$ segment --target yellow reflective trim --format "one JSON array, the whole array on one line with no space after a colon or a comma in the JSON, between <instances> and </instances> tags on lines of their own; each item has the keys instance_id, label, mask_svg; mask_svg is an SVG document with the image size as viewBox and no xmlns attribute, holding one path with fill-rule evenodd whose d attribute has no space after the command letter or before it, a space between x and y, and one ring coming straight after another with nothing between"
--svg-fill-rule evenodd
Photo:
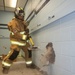
<instances>
[{"instance_id":1,"label":"yellow reflective trim","mask_svg":"<svg viewBox=\"0 0 75 75\"><path fill-rule=\"evenodd\" d=\"M22 32L20 32L20 34L24 34L26 32L24 31Z\"/></svg>"},{"instance_id":2,"label":"yellow reflective trim","mask_svg":"<svg viewBox=\"0 0 75 75\"><path fill-rule=\"evenodd\" d=\"M21 46L25 46L26 44L27 43L22 43L14 41L11 41L11 44L13 44Z\"/></svg>"},{"instance_id":3,"label":"yellow reflective trim","mask_svg":"<svg viewBox=\"0 0 75 75\"><path fill-rule=\"evenodd\" d=\"M25 40L26 40L27 36L28 35L23 35L22 39Z\"/></svg>"},{"instance_id":4,"label":"yellow reflective trim","mask_svg":"<svg viewBox=\"0 0 75 75\"><path fill-rule=\"evenodd\" d=\"M2 64L5 66L10 66L12 65L6 62L2 61Z\"/></svg>"},{"instance_id":5,"label":"yellow reflective trim","mask_svg":"<svg viewBox=\"0 0 75 75\"><path fill-rule=\"evenodd\" d=\"M25 34L25 31L21 31L23 32L18 32L21 34ZM13 31L12 33L11 31L12 35L14 35Z\"/></svg>"},{"instance_id":6,"label":"yellow reflective trim","mask_svg":"<svg viewBox=\"0 0 75 75\"><path fill-rule=\"evenodd\" d=\"M31 61L27 61L26 64L31 64L33 62Z\"/></svg>"}]
</instances>

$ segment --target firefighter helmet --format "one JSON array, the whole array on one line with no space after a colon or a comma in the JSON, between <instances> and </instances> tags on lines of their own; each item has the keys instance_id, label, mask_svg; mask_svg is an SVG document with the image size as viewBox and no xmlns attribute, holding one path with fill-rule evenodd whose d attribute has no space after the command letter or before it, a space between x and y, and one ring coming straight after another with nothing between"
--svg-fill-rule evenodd
<instances>
[{"instance_id":1,"label":"firefighter helmet","mask_svg":"<svg viewBox=\"0 0 75 75\"><path fill-rule=\"evenodd\" d=\"M23 17L24 19L25 14L23 8L19 7L18 9L17 7L14 13L16 18L20 19L19 16Z\"/></svg>"}]
</instances>

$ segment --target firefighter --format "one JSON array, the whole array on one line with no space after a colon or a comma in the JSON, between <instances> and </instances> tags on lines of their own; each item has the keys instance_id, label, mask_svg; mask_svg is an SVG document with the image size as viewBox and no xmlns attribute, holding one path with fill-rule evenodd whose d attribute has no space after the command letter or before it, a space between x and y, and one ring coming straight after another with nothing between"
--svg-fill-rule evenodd
<instances>
[{"instance_id":1,"label":"firefighter","mask_svg":"<svg viewBox=\"0 0 75 75\"><path fill-rule=\"evenodd\" d=\"M15 16L11 21L11 22L8 23L8 28L10 32L10 40L11 44L9 53L7 55L3 60L2 63L3 73L8 73L9 69L13 62L17 57L21 49L24 51L25 55L26 66L27 65L31 65L32 63L32 52L33 51L29 50L31 45L34 46L34 44L30 35L29 34L29 30L27 26L28 26L27 22L23 20L25 19L24 18L25 14L23 9L19 7L18 9L17 7L14 13L14 17Z\"/></svg>"}]
</instances>

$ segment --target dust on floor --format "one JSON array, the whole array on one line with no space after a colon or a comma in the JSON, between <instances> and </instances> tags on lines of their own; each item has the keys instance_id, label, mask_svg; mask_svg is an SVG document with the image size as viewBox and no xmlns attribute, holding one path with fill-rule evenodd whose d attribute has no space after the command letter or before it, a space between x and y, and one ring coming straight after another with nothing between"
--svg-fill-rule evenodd
<instances>
[{"instance_id":1,"label":"dust on floor","mask_svg":"<svg viewBox=\"0 0 75 75\"><path fill-rule=\"evenodd\" d=\"M0 75L43 75L36 69L27 68L25 64L25 60L22 58L18 58L16 62L14 62L10 69L8 74L4 74L2 73L2 69L1 60L0 63Z\"/></svg>"}]
</instances>

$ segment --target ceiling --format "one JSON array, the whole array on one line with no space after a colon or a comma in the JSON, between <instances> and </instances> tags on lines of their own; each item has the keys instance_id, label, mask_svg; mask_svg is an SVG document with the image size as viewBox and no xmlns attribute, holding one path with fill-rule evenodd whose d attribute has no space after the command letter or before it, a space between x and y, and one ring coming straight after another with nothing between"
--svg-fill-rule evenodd
<instances>
[{"instance_id":1,"label":"ceiling","mask_svg":"<svg viewBox=\"0 0 75 75\"><path fill-rule=\"evenodd\" d=\"M9 11L13 12L14 11L16 7L20 7L24 8L28 0L0 0L0 11Z\"/></svg>"}]
</instances>

